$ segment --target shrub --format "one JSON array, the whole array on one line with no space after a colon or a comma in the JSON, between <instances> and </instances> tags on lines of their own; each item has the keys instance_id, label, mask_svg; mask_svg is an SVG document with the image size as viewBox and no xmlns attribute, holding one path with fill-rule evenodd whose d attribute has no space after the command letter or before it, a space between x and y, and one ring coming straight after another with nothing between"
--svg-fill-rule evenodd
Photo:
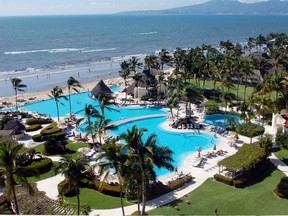
<instances>
[{"instance_id":1,"label":"shrub","mask_svg":"<svg viewBox=\"0 0 288 216\"><path fill-rule=\"evenodd\" d=\"M43 129L42 130L40 133L43 135L48 135L62 131L59 127L58 128L57 122L54 122L52 123Z\"/></svg>"},{"instance_id":2,"label":"shrub","mask_svg":"<svg viewBox=\"0 0 288 216\"><path fill-rule=\"evenodd\" d=\"M25 166L21 167L22 170L26 177L32 176L35 175L36 171L39 175L40 174L48 172L51 168L53 164L51 159L49 158L43 158L39 159L36 159L31 163L27 166Z\"/></svg>"},{"instance_id":3,"label":"shrub","mask_svg":"<svg viewBox=\"0 0 288 216\"><path fill-rule=\"evenodd\" d=\"M34 124L32 125L28 126L30 127L26 127L26 132L36 131L42 128L41 124Z\"/></svg>"},{"instance_id":4,"label":"shrub","mask_svg":"<svg viewBox=\"0 0 288 216\"><path fill-rule=\"evenodd\" d=\"M229 185L233 185L233 181L232 178L227 177L219 174L215 174L214 177L215 180L226 184Z\"/></svg>"},{"instance_id":5,"label":"shrub","mask_svg":"<svg viewBox=\"0 0 288 216\"><path fill-rule=\"evenodd\" d=\"M209 101L208 101L203 104L206 109L206 113L207 115L212 114L218 113L220 112L218 103L215 101L211 100Z\"/></svg>"},{"instance_id":6,"label":"shrub","mask_svg":"<svg viewBox=\"0 0 288 216\"><path fill-rule=\"evenodd\" d=\"M279 128L277 131L276 135L276 139L275 140L276 144L280 146L283 149L288 149L288 134L287 132L283 132L283 128Z\"/></svg>"},{"instance_id":7,"label":"shrub","mask_svg":"<svg viewBox=\"0 0 288 216\"><path fill-rule=\"evenodd\" d=\"M285 177L281 178L281 179L278 185L277 186L275 191L278 196L282 198L288 198L288 177Z\"/></svg>"},{"instance_id":8,"label":"shrub","mask_svg":"<svg viewBox=\"0 0 288 216\"><path fill-rule=\"evenodd\" d=\"M52 119L37 118L30 118L26 120L26 124L28 125L41 124L48 124L52 122Z\"/></svg>"},{"instance_id":9,"label":"shrub","mask_svg":"<svg viewBox=\"0 0 288 216\"><path fill-rule=\"evenodd\" d=\"M32 140L35 142L42 142L43 140L42 139L42 135L41 134L37 134L32 136Z\"/></svg>"},{"instance_id":10,"label":"shrub","mask_svg":"<svg viewBox=\"0 0 288 216\"><path fill-rule=\"evenodd\" d=\"M238 125L236 128L236 132L239 134L250 138L250 145L252 142L252 138L263 134L265 132L265 128L263 126L256 124L250 123L246 123L244 124Z\"/></svg>"}]
</instances>

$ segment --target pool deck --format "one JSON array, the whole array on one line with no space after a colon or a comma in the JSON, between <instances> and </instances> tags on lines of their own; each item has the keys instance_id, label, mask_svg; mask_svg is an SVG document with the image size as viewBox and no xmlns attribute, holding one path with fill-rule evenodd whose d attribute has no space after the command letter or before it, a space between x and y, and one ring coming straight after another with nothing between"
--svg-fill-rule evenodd
<instances>
[{"instance_id":1,"label":"pool deck","mask_svg":"<svg viewBox=\"0 0 288 216\"><path fill-rule=\"evenodd\" d=\"M126 119L123 119L114 123L110 124L114 126L120 126L118 125L124 124L128 122L130 122L143 119L155 118L160 117L168 117L168 114L154 114L150 115L147 115L134 117Z\"/></svg>"}]
</instances>

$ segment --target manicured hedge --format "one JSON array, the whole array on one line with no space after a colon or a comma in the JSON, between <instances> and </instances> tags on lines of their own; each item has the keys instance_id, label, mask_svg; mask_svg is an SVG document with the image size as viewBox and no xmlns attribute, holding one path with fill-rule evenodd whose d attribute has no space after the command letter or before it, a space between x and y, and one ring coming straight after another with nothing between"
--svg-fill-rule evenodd
<instances>
[{"instance_id":1,"label":"manicured hedge","mask_svg":"<svg viewBox=\"0 0 288 216\"><path fill-rule=\"evenodd\" d=\"M34 125L30 125L29 127L26 127L26 132L29 132L36 131L42 128L41 124L32 124Z\"/></svg>"},{"instance_id":2,"label":"manicured hedge","mask_svg":"<svg viewBox=\"0 0 288 216\"><path fill-rule=\"evenodd\" d=\"M28 166L22 167L20 168L22 169L25 176L28 177L35 175L35 171L36 172L39 174L45 173L49 171L53 165L52 160L49 158L40 158L42 159L37 159L35 160L30 164Z\"/></svg>"},{"instance_id":3,"label":"manicured hedge","mask_svg":"<svg viewBox=\"0 0 288 216\"><path fill-rule=\"evenodd\" d=\"M32 136L32 140L35 142L42 142L43 140L42 139L42 135L41 134L37 134Z\"/></svg>"},{"instance_id":4,"label":"manicured hedge","mask_svg":"<svg viewBox=\"0 0 288 216\"><path fill-rule=\"evenodd\" d=\"M219 174L215 174L214 177L214 179L220 182L224 183L228 185L233 185L233 181L232 178L227 177Z\"/></svg>"},{"instance_id":5,"label":"manicured hedge","mask_svg":"<svg viewBox=\"0 0 288 216\"><path fill-rule=\"evenodd\" d=\"M30 118L26 120L26 124L28 125L41 124L48 124L52 122L52 119L37 118Z\"/></svg>"},{"instance_id":6,"label":"manicured hedge","mask_svg":"<svg viewBox=\"0 0 288 216\"><path fill-rule=\"evenodd\" d=\"M48 135L62 131L58 126L57 123L58 122L54 122L52 123L43 129L42 129L40 133L43 135Z\"/></svg>"}]
</instances>

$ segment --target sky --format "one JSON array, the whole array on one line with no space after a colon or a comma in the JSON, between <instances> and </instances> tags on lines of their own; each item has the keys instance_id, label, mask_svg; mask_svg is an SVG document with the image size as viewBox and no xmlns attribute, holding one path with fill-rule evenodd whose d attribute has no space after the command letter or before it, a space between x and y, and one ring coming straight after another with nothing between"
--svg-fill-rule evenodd
<instances>
[{"instance_id":1,"label":"sky","mask_svg":"<svg viewBox=\"0 0 288 216\"><path fill-rule=\"evenodd\" d=\"M157 10L185 6L202 3L208 0L0 0L0 16L16 16L39 15L57 15L80 14L111 14L123 11L146 10ZM262 1L260 0L239 0L239 1L248 3L253 2Z\"/></svg>"}]
</instances>

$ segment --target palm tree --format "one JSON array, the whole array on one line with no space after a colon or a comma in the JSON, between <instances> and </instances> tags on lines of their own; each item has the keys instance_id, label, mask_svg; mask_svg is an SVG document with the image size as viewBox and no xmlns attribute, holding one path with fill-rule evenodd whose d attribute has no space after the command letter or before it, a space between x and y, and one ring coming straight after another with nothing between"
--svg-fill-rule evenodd
<instances>
[{"instance_id":1,"label":"palm tree","mask_svg":"<svg viewBox=\"0 0 288 216\"><path fill-rule=\"evenodd\" d=\"M23 186L27 187L29 190L30 194L33 194L33 190L23 172L23 171L19 165L18 161L23 154L25 154L25 150L23 146L10 138L6 138L8 139L1 140L0 147L0 175L5 178L5 195L7 199L7 200L11 202L11 190L15 204L16 215L17 214L19 214L19 209L15 188L18 182L19 183Z\"/></svg>"},{"instance_id":2,"label":"palm tree","mask_svg":"<svg viewBox=\"0 0 288 216\"><path fill-rule=\"evenodd\" d=\"M63 99L68 100L68 98L67 97L62 95L63 94L63 90L58 86L55 86L51 91L51 95L48 94L49 97L55 100L57 112L58 120L59 122L59 104L58 106L59 102L62 106L63 104L60 100L60 98L65 98Z\"/></svg>"},{"instance_id":3,"label":"palm tree","mask_svg":"<svg viewBox=\"0 0 288 216\"><path fill-rule=\"evenodd\" d=\"M132 71L134 71L134 76L136 73L136 69L142 68L141 67L142 65L143 64L138 61L141 59L136 58L138 57L132 56L129 60L129 66Z\"/></svg>"},{"instance_id":4,"label":"palm tree","mask_svg":"<svg viewBox=\"0 0 288 216\"><path fill-rule=\"evenodd\" d=\"M144 61L145 67L149 69L150 71L153 68L158 69L158 59L156 55L152 54L151 55L145 56Z\"/></svg>"},{"instance_id":5,"label":"palm tree","mask_svg":"<svg viewBox=\"0 0 288 216\"><path fill-rule=\"evenodd\" d=\"M173 152L167 147L161 147L157 145L157 138L156 134L150 134L145 143L142 138L144 132L148 130L144 128L138 129L136 125L133 125L131 132L128 128L126 133L121 134L120 136L127 144L129 160L131 164L138 164L140 170L140 176L141 182L139 182L139 187L141 188L142 200L142 212L141 216L145 214L145 210L147 194L147 189L150 181L156 181L156 174L154 169L154 165L159 168L163 167L167 169L172 171L174 169L171 163L173 162L172 156Z\"/></svg>"},{"instance_id":6,"label":"palm tree","mask_svg":"<svg viewBox=\"0 0 288 216\"><path fill-rule=\"evenodd\" d=\"M87 134L87 135L91 134L92 141L94 144L94 136L95 128L93 126L91 117L92 118L100 118L100 114L99 114L98 110L96 110L91 104L87 105L87 103L85 106L84 113L87 119L86 123L87 125L85 129L85 130ZM82 118L81 120L83 120Z\"/></svg>"},{"instance_id":7,"label":"palm tree","mask_svg":"<svg viewBox=\"0 0 288 216\"><path fill-rule=\"evenodd\" d=\"M80 186L81 180L88 178L89 178L93 175L92 170L93 169L88 169L89 167L89 160L85 157L79 157L75 160L68 156L64 155L53 169L54 169L55 174L60 174L64 175L66 181L61 191L59 191L59 195L64 193L65 189L70 188L74 190L76 194L77 198L77 205L78 207L77 212L79 216L80 214Z\"/></svg>"},{"instance_id":8,"label":"palm tree","mask_svg":"<svg viewBox=\"0 0 288 216\"><path fill-rule=\"evenodd\" d=\"M123 188L124 180L122 175L122 171L124 164L127 159L127 154L124 154L125 146L120 144L117 144L115 139L112 139L112 141L107 141L101 148L103 152L96 158L96 161L101 161L95 164L100 167L100 175L104 175L104 179L106 179L110 174L111 176L111 172L115 172L118 178L120 187L120 193L122 212L123 216L125 215L124 209L123 198Z\"/></svg>"},{"instance_id":9,"label":"palm tree","mask_svg":"<svg viewBox=\"0 0 288 216\"><path fill-rule=\"evenodd\" d=\"M98 135L100 144L102 144L102 137L105 133L106 130L112 127L113 126L108 124L111 122L111 119L105 119L102 115L99 119L99 121L95 121L94 124L95 133Z\"/></svg>"},{"instance_id":10,"label":"palm tree","mask_svg":"<svg viewBox=\"0 0 288 216\"><path fill-rule=\"evenodd\" d=\"M164 65L167 64L171 63L171 56L169 56L169 51L166 49L162 49L159 53L159 57L162 73L163 71Z\"/></svg>"},{"instance_id":11,"label":"palm tree","mask_svg":"<svg viewBox=\"0 0 288 216\"><path fill-rule=\"evenodd\" d=\"M124 64L125 63L121 63L121 70L119 72L119 76L124 79L125 91L125 104L127 100L127 79L129 78L130 72L129 65L126 65L126 63ZM127 66L124 66L125 65Z\"/></svg>"},{"instance_id":12,"label":"palm tree","mask_svg":"<svg viewBox=\"0 0 288 216\"><path fill-rule=\"evenodd\" d=\"M114 111L118 112L120 111L110 106L117 106L117 103L115 101L115 97L109 93L105 92L100 92L98 96L98 100L100 104L100 109L102 113L102 118L104 115L104 110L106 109L110 111Z\"/></svg>"},{"instance_id":13,"label":"palm tree","mask_svg":"<svg viewBox=\"0 0 288 216\"><path fill-rule=\"evenodd\" d=\"M15 92L15 97L16 111L18 111L17 100L18 91L26 91L22 88L26 88L28 86L24 84L20 84L22 83L22 80L18 78L11 78L11 82Z\"/></svg>"},{"instance_id":14,"label":"palm tree","mask_svg":"<svg viewBox=\"0 0 288 216\"><path fill-rule=\"evenodd\" d=\"M78 88L82 87L79 81L75 79L75 78L71 76L67 81L68 91L69 102L70 114L70 118L72 115L71 100L70 96L71 92L71 89L78 93L80 91L76 88Z\"/></svg>"}]
</instances>

